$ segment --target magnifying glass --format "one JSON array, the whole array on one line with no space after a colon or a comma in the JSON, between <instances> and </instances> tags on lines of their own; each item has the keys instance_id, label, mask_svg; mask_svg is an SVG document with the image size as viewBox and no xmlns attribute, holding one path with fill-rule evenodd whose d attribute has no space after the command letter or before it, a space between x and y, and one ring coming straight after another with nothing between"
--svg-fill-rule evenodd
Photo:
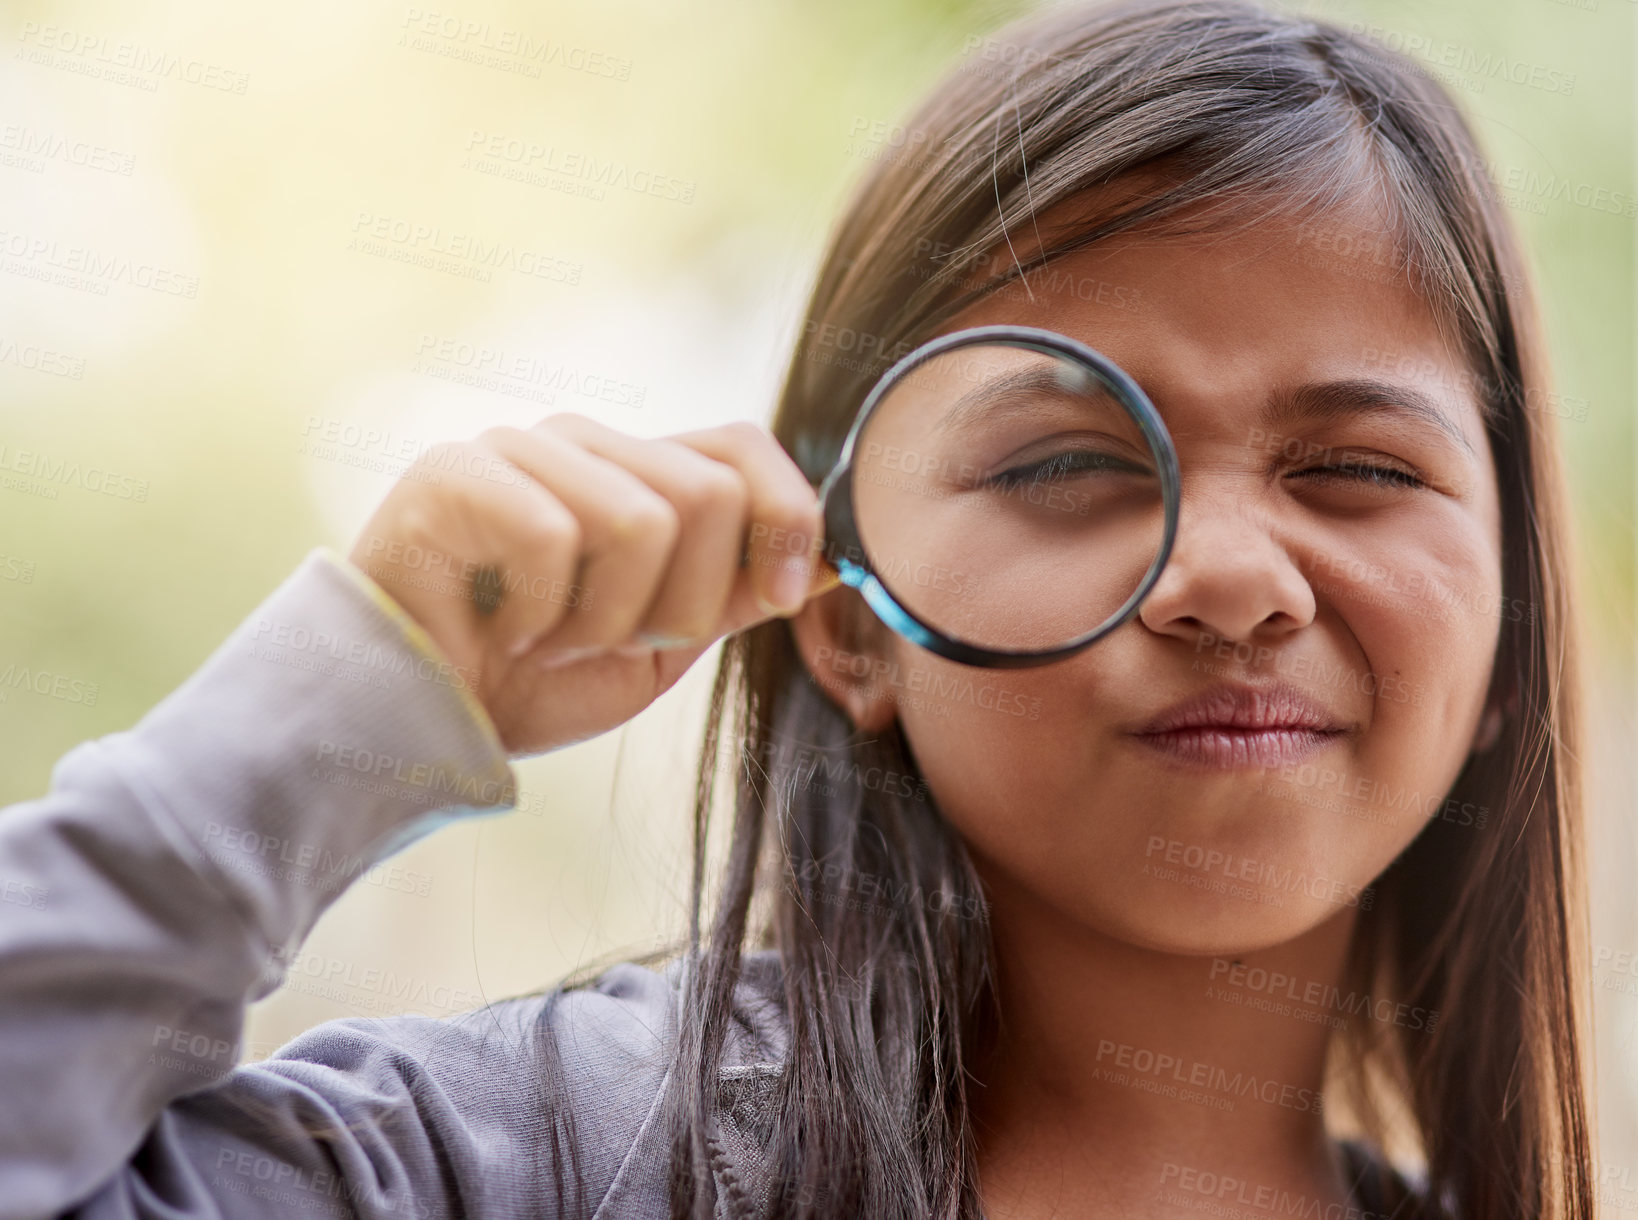
<instances>
[{"instance_id":1,"label":"magnifying glass","mask_svg":"<svg viewBox=\"0 0 1638 1220\"><path fill-rule=\"evenodd\" d=\"M936 655L967 665L1003 668L1036 666L1076 653L1130 619L1161 573L1174 543L1181 486L1175 448L1159 415L1137 383L1108 358L1066 335L1025 326L983 326L939 336L906 355L884 374L861 406L837 462L819 489L826 537L823 557L889 628Z\"/></svg>"}]
</instances>

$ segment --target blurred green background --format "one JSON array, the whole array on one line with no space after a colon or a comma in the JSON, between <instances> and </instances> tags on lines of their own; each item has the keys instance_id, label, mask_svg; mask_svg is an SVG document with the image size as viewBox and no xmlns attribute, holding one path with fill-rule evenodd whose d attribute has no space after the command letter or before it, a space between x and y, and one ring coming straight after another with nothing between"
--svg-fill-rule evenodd
<instances>
[{"instance_id":1,"label":"blurred green background","mask_svg":"<svg viewBox=\"0 0 1638 1220\"><path fill-rule=\"evenodd\" d=\"M127 727L182 681L315 544L344 547L414 449L567 408L643 435L768 414L825 236L849 188L875 156L894 155L890 126L982 35L1033 5L926 0L548 3L219 5L200 0L154 0L142 6L7 2L0 22L0 468L26 450L119 473L116 495L38 480L0 486L0 668L23 664L96 690L94 702L0 689L0 805L42 793L54 761L76 742ZM1582 589L1594 686L1595 943L1619 954L1638 950L1634 777L1634 22L1632 0L1374 1L1303 6L1413 48L1473 117L1497 186L1534 255L1554 354L1581 538ZM449 829L408 849L402 863L434 878L426 898L359 883L325 916L286 988L253 1012L252 1056L327 1018L411 1010L440 1015L541 985L600 952L641 950L681 928L689 778L711 657L625 730L520 766L527 811ZM1638 1166L1638 1001L1606 970L1596 980L1605 1149L1611 1162ZM459 257L422 267L393 233L438 231L414 249L511 242L551 272L533 276ZM586 185L573 158L615 162L652 191ZM393 970L399 991L342 982L368 966ZM72 248L90 252L75 281L49 282ZM533 143L549 149L521 179L509 155ZM1499 59L1525 67L1486 77L1460 67ZM484 35L446 36L449 20L487 24ZM527 37L544 55L507 48Z\"/></svg>"}]
</instances>

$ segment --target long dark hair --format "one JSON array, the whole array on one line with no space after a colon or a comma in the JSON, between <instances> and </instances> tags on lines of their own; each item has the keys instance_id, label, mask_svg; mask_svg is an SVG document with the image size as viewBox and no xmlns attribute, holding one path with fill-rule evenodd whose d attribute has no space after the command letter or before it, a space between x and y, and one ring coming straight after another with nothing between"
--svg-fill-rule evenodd
<instances>
[{"instance_id":1,"label":"long dark hair","mask_svg":"<svg viewBox=\"0 0 1638 1220\"><path fill-rule=\"evenodd\" d=\"M1436 818L1375 882L1376 904L1358 920L1347 984L1440 1015L1432 1031L1352 1020L1332 1041L1330 1075L1364 1136L1380 1148L1408 1146L1425 1171L1426 1191L1406 1209L1429 1216L1586 1218L1592 1216L1584 946L1588 939L1581 838L1579 718L1564 478L1526 270L1468 126L1450 99L1415 63L1326 22L1277 14L1234 0L1058 8L1003 28L943 81L907 121L904 147L872 162L835 230L818 275L772 428L817 485L873 379L975 297L1122 230L1166 224L1189 207L1240 219L1299 214L1313 219L1365 189L1379 189L1397 218L1392 267L1423 294L1470 362L1494 456L1503 526L1503 617L1490 697L1505 713L1499 741L1464 767L1447 800L1486 813L1484 829ZM980 1214L966 1076L996 1026L991 939L982 889L962 843L928 796L901 731L858 733L796 651L788 622L774 619L725 642L715 682L695 801L692 912L682 958L678 1040L662 1102L674 1141L671 1186L677 1220L713 1215L712 1134L725 1032L747 950L777 950L790 1033L784 1068L766 1101L763 1129L780 1215L977 1218ZM1142 172L1147 187L1110 201L1014 267L995 258L1048 207ZM733 776L731 837L714 904L704 913L707 829L722 775ZM558 1126L559 1151L573 1167L572 1125ZM866 891L886 901L838 901Z\"/></svg>"}]
</instances>

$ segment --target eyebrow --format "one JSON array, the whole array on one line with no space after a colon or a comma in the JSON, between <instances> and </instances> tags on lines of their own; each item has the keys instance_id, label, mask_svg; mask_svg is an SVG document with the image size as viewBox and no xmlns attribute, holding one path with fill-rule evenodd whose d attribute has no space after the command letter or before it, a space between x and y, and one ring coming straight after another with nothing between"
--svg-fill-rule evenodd
<instances>
[{"instance_id":1,"label":"eyebrow","mask_svg":"<svg viewBox=\"0 0 1638 1220\"><path fill-rule=\"evenodd\" d=\"M1454 421L1433 397L1414 387L1367 378L1353 378L1319 383L1309 383L1278 395L1269 403L1264 413L1264 423L1271 432L1298 422L1338 420L1380 411L1427 423L1452 440L1471 457L1477 456L1471 443Z\"/></svg>"},{"instance_id":2,"label":"eyebrow","mask_svg":"<svg viewBox=\"0 0 1638 1220\"><path fill-rule=\"evenodd\" d=\"M1103 381L1089 372L1084 373L1091 395L1080 387L1065 383L1060 374L1066 370L1059 366L1038 364L985 380L964 394L935 422L934 430L940 432L962 426L979 414L994 416L1005 413L996 411L997 406L1010 400L1028 406L1027 400L1038 401L1041 395L1053 395L1071 399L1091 397L1114 401Z\"/></svg>"},{"instance_id":3,"label":"eyebrow","mask_svg":"<svg viewBox=\"0 0 1638 1220\"><path fill-rule=\"evenodd\" d=\"M1432 426L1472 457L1477 456L1471 442L1435 399L1415 387L1368 378L1353 378L1309 383L1276 395L1264 410L1264 426L1271 432L1305 421L1333 421L1380 411L1400 415ZM994 412L996 405L1011 398L1024 399L1046 394L1072 396L1074 390L1060 381L1058 366L1036 365L985 381L962 395L933 426L937 432L961 426L977 415ZM1108 402L1114 401L1103 381L1088 374L1097 396Z\"/></svg>"}]
</instances>

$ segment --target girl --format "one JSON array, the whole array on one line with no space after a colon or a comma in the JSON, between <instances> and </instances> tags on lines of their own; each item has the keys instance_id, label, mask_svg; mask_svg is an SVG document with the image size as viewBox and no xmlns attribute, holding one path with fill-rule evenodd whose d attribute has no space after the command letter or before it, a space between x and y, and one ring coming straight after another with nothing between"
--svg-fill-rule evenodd
<instances>
[{"instance_id":1,"label":"girl","mask_svg":"<svg viewBox=\"0 0 1638 1220\"><path fill-rule=\"evenodd\" d=\"M0 907L1 1206L8 1215L755 1216L1592 1216L1576 694L1563 481L1521 261L1461 116L1416 66L1329 25L1220 0L1055 10L997 33L910 117L904 154L874 162L827 251L770 434L746 424L642 441L570 414L437 449L391 491L346 556L316 550L191 679L132 730L78 747L57 765L50 794L0 821L0 878L26 900ZM891 360L931 336L994 321L1043 326L1089 343L1137 377L1167 422L1183 472L1182 512L1172 557L1136 617L1085 651L1035 669L975 671L895 637L817 566L816 493L866 392ZM267 994L339 887L440 821L514 803L508 760L602 733L635 715L725 635L696 799L693 918L684 944L454 1018L331 1021L258 1064L233 1067L246 1003ZM352 654L394 657L384 688L288 663L319 632ZM706 819L720 774L733 774L731 847L713 902L704 902Z\"/></svg>"}]
</instances>

